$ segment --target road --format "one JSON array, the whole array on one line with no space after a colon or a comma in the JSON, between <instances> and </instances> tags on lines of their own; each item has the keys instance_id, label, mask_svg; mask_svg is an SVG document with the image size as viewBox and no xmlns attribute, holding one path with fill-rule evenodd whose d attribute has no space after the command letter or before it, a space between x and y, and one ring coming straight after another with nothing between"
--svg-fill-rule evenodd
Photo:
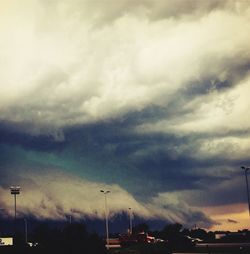
<instances>
[{"instance_id":1,"label":"road","mask_svg":"<svg viewBox=\"0 0 250 254\"><path fill-rule=\"evenodd\" d=\"M196 246L193 252L187 252L184 254L202 254L206 253L213 254L250 254L250 243L198 243L200 244L196 244ZM176 252L172 254L180 254Z\"/></svg>"},{"instance_id":2,"label":"road","mask_svg":"<svg viewBox=\"0 0 250 254\"><path fill-rule=\"evenodd\" d=\"M248 243L197 243L194 249L192 251L194 252L185 252L179 253L181 252L175 252L171 254L205 254L203 253L212 254L250 254L250 242ZM110 239L110 242L109 249L120 249L120 245L118 239ZM137 253L136 250L135 253Z\"/></svg>"},{"instance_id":3,"label":"road","mask_svg":"<svg viewBox=\"0 0 250 254\"><path fill-rule=\"evenodd\" d=\"M200 243L195 245L197 246L195 247L200 248L198 247L202 248L207 247L213 248L217 248L222 247L220 248L231 247L250 247L250 243Z\"/></svg>"}]
</instances>

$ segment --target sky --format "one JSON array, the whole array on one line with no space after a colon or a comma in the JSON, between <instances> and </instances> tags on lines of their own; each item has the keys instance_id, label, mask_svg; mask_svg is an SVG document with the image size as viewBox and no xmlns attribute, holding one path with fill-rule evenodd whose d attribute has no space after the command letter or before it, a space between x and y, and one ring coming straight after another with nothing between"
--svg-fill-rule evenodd
<instances>
[{"instance_id":1,"label":"sky","mask_svg":"<svg viewBox=\"0 0 250 254\"><path fill-rule=\"evenodd\" d=\"M161 220L165 223L180 223L188 227L196 226L214 230L233 230L249 228L250 224L247 203L245 177L241 165L250 166L250 99L250 0L170 0L166 1L138 0L51 0L0 0L0 214L7 218L13 216L13 199L9 190L9 186L21 186L21 193L18 197L18 216L31 216L37 219L63 220L70 215L76 219L87 218L104 219L104 197L100 189L112 191L107 195L110 218L122 213L127 213L130 206L134 215L150 220Z\"/></svg>"}]
</instances>

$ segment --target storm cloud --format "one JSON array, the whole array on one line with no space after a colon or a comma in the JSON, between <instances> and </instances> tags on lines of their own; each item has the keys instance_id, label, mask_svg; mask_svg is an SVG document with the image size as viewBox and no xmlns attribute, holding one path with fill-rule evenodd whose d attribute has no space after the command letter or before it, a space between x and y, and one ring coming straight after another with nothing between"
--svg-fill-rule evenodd
<instances>
[{"instance_id":1,"label":"storm cloud","mask_svg":"<svg viewBox=\"0 0 250 254\"><path fill-rule=\"evenodd\" d=\"M246 31L250 30L250 4L246 1L199 1L195 0L177 1L82 1L14 1L1 1L0 30L1 37L0 50L0 171L3 176L0 181L1 193L6 193L10 185L17 183L37 190L38 201L40 205L46 200L48 212L37 213L29 202L22 201L22 213L36 213L38 217L47 217L49 211L56 218L72 212L73 207L82 214L101 217L95 213L99 206L96 196L84 196L76 186L88 186L91 193L102 186L112 189L116 206L110 208L115 214L126 210L126 203L134 207L137 214L146 218L156 217L185 224L195 220L207 227L215 222L201 211L202 207L245 203L244 178L239 166L249 165L250 143L249 97L250 85L250 35ZM59 198L64 185L66 189L80 193L78 198L84 201L87 206L80 206L77 200L69 206ZM60 192L56 192L50 184L48 189L44 184L56 177L58 181ZM8 215L10 207L7 196L3 195L1 202ZM45 187L48 193L40 195L38 190ZM20 176L30 180L22 183Z\"/></svg>"}]
</instances>

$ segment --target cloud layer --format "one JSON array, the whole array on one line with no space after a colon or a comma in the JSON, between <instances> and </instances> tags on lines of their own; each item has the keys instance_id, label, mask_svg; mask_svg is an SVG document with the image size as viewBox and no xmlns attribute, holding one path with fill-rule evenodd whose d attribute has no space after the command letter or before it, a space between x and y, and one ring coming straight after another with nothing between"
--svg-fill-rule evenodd
<instances>
[{"instance_id":1,"label":"cloud layer","mask_svg":"<svg viewBox=\"0 0 250 254\"><path fill-rule=\"evenodd\" d=\"M200 90L203 100L197 102L197 98L190 98L183 107L201 106L200 112L194 112L196 121L203 121L200 117L208 106L210 112L214 112L213 108L205 104L206 100L218 101L213 107L217 108L219 118L224 117L226 107L227 89L234 86L247 75L249 63L249 36L245 32L249 25L249 8L243 9L241 2L233 4L229 0L228 5L235 8L221 9L215 7L228 4L217 2L200 4L196 1L180 4L179 15L191 12L190 8L197 7L197 12L209 11L204 15L189 20L178 16L173 19L168 17L168 12L173 13L177 12L177 7L171 2L157 5L146 1L140 5L127 9L131 1L123 1L119 4L109 1L114 13L120 10L120 15L112 18L112 22L101 18L100 10L104 7L101 3L91 4L84 0L82 4L75 0L70 4L65 1L47 3L26 1L21 5L14 1L6 5L7 11L1 18L1 33L4 38L1 42L1 120L32 126L34 132L52 127L62 127L120 117L129 112L139 111L153 104L165 107L175 98L185 95L186 90ZM146 9L158 13L159 17L152 20ZM103 22L101 26L94 26L95 16ZM102 14L113 17L106 5ZM139 15L135 10L144 7L144 15ZM159 9L166 10L165 17L160 17ZM227 95L233 101L237 99L236 95ZM241 107L247 107L247 102L241 101ZM83 15L90 10L89 19ZM19 28L15 29L15 23L19 23ZM208 85L204 84L204 79Z\"/></svg>"},{"instance_id":2,"label":"cloud layer","mask_svg":"<svg viewBox=\"0 0 250 254\"><path fill-rule=\"evenodd\" d=\"M0 173L4 175L0 182L2 196L1 202L9 215L11 204L6 191L13 180L23 185L28 198L23 201L19 212L33 214L40 218L63 218L65 214L93 216L100 217L102 202L98 190L105 187L111 189L114 201L111 208L113 212L123 212L129 204L139 216L150 218L156 217L185 224L196 219L202 225L212 225L212 220L198 210L204 206L234 205L245 202L243 176L239 169L241 164L249 165L250 141L249 98L250 84L250 35L246 31L250 30L250 4L246 1L201 1L195 0L162 2L149 0L135 1L126 0L118 1L47 1L1 1L0 30L1 37L0 50ZM60 196L66 189L65 200ZM73 193L79 194L72 199ZM57 179L53 184L51 179Z\"/></svg>"},{"instance_id":3,"label":"cloud layer","mask_svg":"<svg viewBox=\"0 0 250 254\"><path fill-rule=\"evenodd\" d=\"M108 209L109 215L111 219L118 214L123 212L128 213L128 208L133 206L133 214L145 219L160 219L169 223L178 221L187 225L191 225L198 220L205 227L211 226L214 222L205 216L205 214L194 209L187 208L186 204L176 201L165 206L161 201L162 197L160 196L147 203L141 203L135 200L133 196L117 185L109 185L99 182L90 182L51 168L50 170L45 170L41 173L34 173L34 171L19 172L15 172L15 176L9 176L8 182L12 181L22 186L20 194L17 197L18 206L17 207L17 216L30 216L39 219L66 220L69 215L73 216L75 220L86 218L96 219L105 217L104 195L99 191L102 189L111 191L107 196ZM0 188L2 210L1 213L9 216L13 216L13 201L8 188L3 184Z\"/></svg>"}]
</instances>

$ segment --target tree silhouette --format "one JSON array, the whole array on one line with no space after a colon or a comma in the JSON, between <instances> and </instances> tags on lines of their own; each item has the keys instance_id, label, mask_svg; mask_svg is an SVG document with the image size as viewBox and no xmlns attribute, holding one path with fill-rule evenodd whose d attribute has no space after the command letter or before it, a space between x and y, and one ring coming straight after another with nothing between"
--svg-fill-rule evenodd
<instances>
[{"instance_id":1,"label":"tree silhouette","mask_svg":"<svg viewBox=\"0 0 250 254\"><path fill-rule=\"evenodd\" d=\"M85 225L79 223L76 223L65 226L62 230L57 229L53 229L49 228L46 224L40 225L35 231L33 237L34 241L38 242L39 246L36 253L40 253L53 254L57 253L64 254L105 254L106 250L105 246L102 240L95 234L90 235L87 231Z\"/></svg>"}]
</instances>

